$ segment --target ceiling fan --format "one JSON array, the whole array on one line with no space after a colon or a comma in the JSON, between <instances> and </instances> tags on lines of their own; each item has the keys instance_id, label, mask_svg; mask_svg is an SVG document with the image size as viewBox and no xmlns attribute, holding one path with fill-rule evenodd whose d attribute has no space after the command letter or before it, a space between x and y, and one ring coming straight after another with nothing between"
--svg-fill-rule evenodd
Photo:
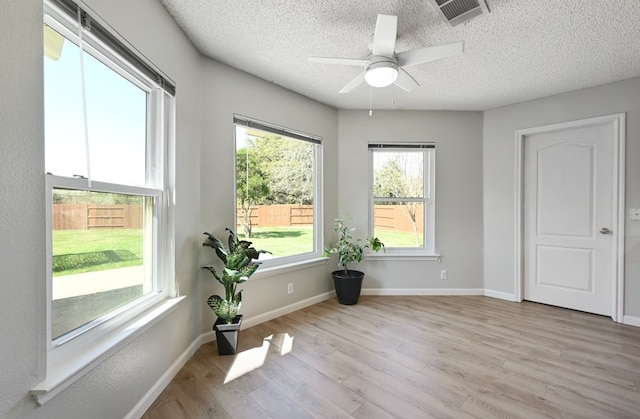
<instances>
[{"instance_id":1,"label":"ceiling fan","mask_svg":"<svg viewBox=\"0 0 640 419\"><path fill-rule=\"evenodd\" d=\"M396 53L395 49L397 32L397 16L378 14L376 26L370 47L371 53L369 57L365 59L337 58L323 57L308 57L309 62L328 64L332 64L364 67L364 71L346 85L339 93L347 93L364 82L373 87L384 87L394 84L409 92L415 90L420 84L403 68L410 66L429 62L463 53L464 45L462 41L422 48Z\"/></svg>"}]
</instances>

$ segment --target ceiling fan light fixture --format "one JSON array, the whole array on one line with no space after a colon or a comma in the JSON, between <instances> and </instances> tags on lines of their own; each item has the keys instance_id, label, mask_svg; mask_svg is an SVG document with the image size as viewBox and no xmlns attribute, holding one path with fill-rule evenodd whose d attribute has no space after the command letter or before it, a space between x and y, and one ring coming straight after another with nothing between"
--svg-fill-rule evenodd
<instances>
[{"instance_id":1,"label":"ceiling fan light fixture","mask_svg":"<svg viewBox=\"0 0 640 419\"><path fill-rule=\"evenodd\" d=\"M392 62L376 62L367 67L364 77L367 84L373 87L386 87L394 83L398 76L398 72L397 65Z\"/></svg>"}]
</instances>

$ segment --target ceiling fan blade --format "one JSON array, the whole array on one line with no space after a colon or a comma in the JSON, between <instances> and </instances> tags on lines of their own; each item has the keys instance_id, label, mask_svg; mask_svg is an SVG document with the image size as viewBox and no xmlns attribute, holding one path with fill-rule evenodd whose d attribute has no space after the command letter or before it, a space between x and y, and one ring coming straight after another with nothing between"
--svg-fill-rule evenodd
<instances>
[{"instance_id":1,"label":"ceiling fan blade","mask_svg":"<svg viewBox=\"0 0 640 419\"><path fill-rule=\"evenodd\" d=\"M362 72L352 80L344 87L338 92L341 93L348 93L361 84L365 82L364 76L365 72Z\"/></svg>"},{"instance_id":2,"label":"ceiling fan blade","mask_svg":"<svg viewBox=\"0 0 640 419\"><path fill-rule=\"evenodd\" d=\"M393 57L395 49L397 30L397 16L390 15L378 14L377 21L372 46L372 54L376 56Z\"/></svg>"},{"instance_id":3,"label":"ceiling fan blade","mask_svg":"<svg viewBox=\"0 0 640 419\"><path fill-rule=\"evenodd\" d=\"M313 63L330 64L339 65L358 66L362 66L362 67L366 66L369 62L368 60L360 59L341 58L319 57L308 57L308 61Z\"/></svg>"},{"instance_id":4,"label":"ceiling fan blade","mask_svg":"<svg viewBox=\"0 0 640 419\"><path fill-rule=\"evenodd\" d=\"M456 55L463 53L464 49L464 42L462 41L434 46L411 50L396 54L399 66L409 66L429 62Z\"/></svg>"},{"instance_id":5,"label":"ceiling fan blade","mask_svg":"<svg viewBox=\"0 0 640 419\"><path fill-rule=\"evenodd\" d=\"M398 76L394 84L406 91L410 92L414 90L420 86L418 82L407 72L403 68L399 68Z\"/></svg>"}]
</instances>

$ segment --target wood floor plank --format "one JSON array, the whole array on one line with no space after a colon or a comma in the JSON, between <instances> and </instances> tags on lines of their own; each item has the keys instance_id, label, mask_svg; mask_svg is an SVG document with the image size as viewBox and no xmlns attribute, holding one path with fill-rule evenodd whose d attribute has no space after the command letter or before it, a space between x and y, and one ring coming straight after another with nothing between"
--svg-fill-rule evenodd
<instances>
[{"instance_id":1,"label":"wood floor plank","mask_svg":"<svg viewBox=\"0 0 640 419\"><path fill-rule=\"evenodd\" d=\"M274 363L280 368L300 379L310 389L321 395L347 413L352 413L363 405L366 401L358 393L347 388L336 382L307 364L295 357L291 356L285 356L280 359L276 359Z\"/></svg>"},{"instance_id":2,"label":"wood floor plank","mask_svg":"<svg viewBox=\"0 0 640 419\"><path fill-rule=\"evenodd\" d=\"M567 389L579 395L585 400L598 400L603 394L606 395L617 404L621 406L626 406L627 410L640 412L640 392L636 389L632 389L602 380L599 380L594 378L574 369L566 368L562 368L556 365L536 360L521 359L520 362L508 361L505 364L505 368L521 372L524 374L530 375L548 383L547 390L552 387Z\"/></svg>"},{"instance_id":3,"label":"wood floor plank","mask_svg":"<svg viewBox=\"0 0 640 419\"><path fill-rule=\"evenodd\" d=\"M352 417L358 419L373 419L371 418L380 419L393 419L394 417L392 414L385 411L370 402L367 402L359 408L353 413Z\"/></svg>"},{"instance_id":4,"label":"wood floor plank","mask_svg":"<svg viewBox=\"0 0 640 419\"><path fill-rule=\"evenodd\" d=\"M357 305L344 306L331 299L242 331L238 354L231 356L217 356L215 341L202 346L145 413L144 419L245 418L282 418L299 417L330 418L466 418L640 418L640 328L617 324L605 317L527 302L515 303L479 296L362 296Z\"/></svg>"},{"instance_id":5,"label":"wood floor plank","mask_svg":"<svg viewBox=\"0 0 640 419\"><path fill-rule=\"evenodd\" d=\"M144 419L189 419L189 415L183 407L180 401L173 391L172 382L153 403L153 404L142 417Z\"/></svg>"},{"instance_id":6,"label":"wood floor plank","mask_svg":"<svg viewBox=\"0 0 640 419\"><path fill-rule=\"evenodd\" d=\"M619 406L612 406L611 404L594 399L585 397L574 390L569 388L558 386L549 386L546 398L562 406L566 409L570 411L572 416L577 416L585 418L639 418L640 412L636 407L629 411Z\"/></svg>"},{"instance_id":7,"label":"wood floor plank","mask_svg":"<svg viewBox=\"0 0 640 419\"><path fill-rule=\"evenodd\" d=\"M467 396L453 389L448 389L439 386L432 382L425 376L417 373L416 377L412 377L408 380L397 377L393 374L389 374L390 371L383 371L373 367L361 361L358 365L358 375L372 384L384 390L394 396L422 410L424 414L435 416L449 416L458 411ZM331 354L331 359L340 358L348 358L338 350ZM359 362L356 359L352 362Z\"/></svg>"},{"instance_id":8,"label":"wood floor plank","mask_svg":"<svg viewBox=\"0 0 640 419\"><path fill-rule=\"evenodd\" d=\"M297 418L304 419L311 418L313 417L302 409L286 395L271 384L267 384L262 386L250 393L251 397L267 411L271 417L277 417L297 419Z\"/></svg>"},{"instance_id":9,"label":"wood floor plank","mask_svg":"<svg viewBox=\"0 0 640 419\"><path fill-rule=\"evenodd\" d=\"M273 362L267 364L258 371L271 385L283 394L285 394L306 412L313 417L318 418L349 418L350 415L324 396L311 388L306 384L303 377L298 378L296 375L291 373L288 368L282 368L280 364ZM255 400L254 392L252 396Z\"/></svg>"},{"instance_id":10,"label":"wood floor plank","mask_svg":"<svg viewBox=\"0 0 640 419\"><path fill-rule=\"evenodd\" d=\"M314 335L322 339L327 345L331 346L331 350L340 350L349 354L354 357L359 358L375 357L377 359L388 359L393 358L393 363L415 370L419 370L424 367L424 363L414 357L406 356L399 352L384 345L378 346L371 342L367 338L351 332L347 326L340 326L333 324L326 324L318 323L317 320L310 320L310 322L316 321L316 323L307 323L304 330L315 329ZM327 350L327 353L331 351Z\"/></svg>"},{"instance_id":11,"label":"wood floor plank","mask_svg":"<svg viewBox=\"0 0 640 419\"><path fill-rule=\"evenodd\" d=\"M231 416L221 405L211 392L209 388L209 382L207 378L201 378L194 375L187 376L182 375L173 380L173 390L177 400L179 400L181 405L189 418L231 418Z\"/></svg>"},{"instance_id":12,"label":"wood floor plank","mask_svg":"<svg viewBox=\"0 0 640 419\"><path fill-rule=\"evenodd\" d=\"M398 396L393 394L382 387L371 382L358 374L354 374L342 383L344 386L359 393L366 399L388 413L397 418L404 418L411 419L426 417L426 412L420 408Z\"/></svg>"}]
</instances>

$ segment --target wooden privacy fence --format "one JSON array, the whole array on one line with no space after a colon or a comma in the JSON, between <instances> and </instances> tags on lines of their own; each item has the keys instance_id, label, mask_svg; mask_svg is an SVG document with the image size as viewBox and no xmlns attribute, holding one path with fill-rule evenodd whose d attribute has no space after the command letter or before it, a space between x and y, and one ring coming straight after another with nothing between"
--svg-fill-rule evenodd
<instances>
[{"instance_id":1,"label":"wooden privacy fence","mask_svg":"<svg viewBox=\"0 0 640 419\"><path fill-rule=\"evenodd\" d=\"M411 232L415 230L407 207L403 205L374 205L374 211L375 223L376 229L381 229L394 231ZM418 231L423 231L423 204L417 204L416 211L417 216L416 219L417 224L416 227Z\"/></svg>"},{"instance_id":2,"label":"wooden privacy fence","mask_svg":"<svg viewBox=\"0 0 640 419\"><path fill-rule=\"evenodd\" d=\"M313 205L281 205L261 205L251 207L251 224L258 227L279 226L296 226L313 225ZM237 209L237 225L240 226L243 219L243 210Z\"/></svg>"},{"instance_id":3,"label":"wooden privacy fence","mask_svg":"<svg viewBox=\"0 0 640 419\"><path fill-rule=\"evenodd\" d=\"M299 205L261 205L251 207L251 225L258 227L281 226L308 226L313 224L313 206L309 205L297 206ZM406 207L399 205L376 205L374 209L375 221L376 227L388 230L410 232L414 232L414 227ZM418 231L422 231L423 225L421 214L423 213L423 205L419 204L416 210L418 215L417 226ZM243 217L243 213L241 209L237 209L237 231L239 231Z\"/></svg>"},{"instance_id":4,"label":"wooden privacy fence","mask_svg":"<svg viewBox=\"0 0 640 419\"><path fill-rule=\"evenodd\" d=\"M104 228L139 229L143 227L143 213L141 205L97 205L75 204L53 204L53 230L80 230ZM278 226L309 226L313 224L313 205L261 205L252 207L251 220L253 226L261 227ZM374 211L376 227L389 230L413 232L413 226L406 207L399 205L376 205ZM239 228L243 216L242 210L238 209L237 214L237 224ZM422 219L419 215L417 228L420 232L423 228ZM420 204L417 209L417 214L422 214L423 208Z\"/></svg>"},{"instance_id":5,"label":"wooden privacy fence","mask_svg":"<svg viewBox=\"0 0 640 419\"><path fill-rule=\"evenodd\" d=\"M138 229L142 228L143 224L143 213L142 206L138 205L97 205L75 204L53 204L53 230L81 230L105 228Z\"/></svg>"}]
</instances>

